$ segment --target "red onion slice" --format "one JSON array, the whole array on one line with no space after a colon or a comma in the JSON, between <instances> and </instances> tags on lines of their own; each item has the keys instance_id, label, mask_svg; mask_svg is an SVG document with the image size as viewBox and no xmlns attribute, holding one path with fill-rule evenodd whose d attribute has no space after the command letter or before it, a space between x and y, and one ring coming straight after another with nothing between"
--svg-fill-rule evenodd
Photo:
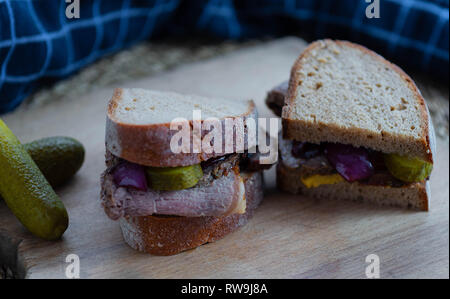
<instances>
[{"instance_id":1,"label":"red onion slice","mask_svg":"<svg viewBox=\"0 0 450 299\"><path fill-rule=\"evenodd\" d=\"M147 191L147 181L144 167L140 165L132 163L126 162L122 162L115 167L113 171L113 177L114 181L117 186L126 187L131 187L140 190Z\"/></svg>"},{"instance_id":2,"label":"red onion slice","mask_svg":"<svg viewBox=\"0 0 450 299\"><path fill-rule=\"evenodd\" d=\"M325 153L329 161L335 168L339 174L343 176L346 180L350 182L367 179L374 174L374 168L369 159L369 154L367 150L363 148L357 148L349 145L330 143L326 145Z\"/></svg>"}]
</instances>

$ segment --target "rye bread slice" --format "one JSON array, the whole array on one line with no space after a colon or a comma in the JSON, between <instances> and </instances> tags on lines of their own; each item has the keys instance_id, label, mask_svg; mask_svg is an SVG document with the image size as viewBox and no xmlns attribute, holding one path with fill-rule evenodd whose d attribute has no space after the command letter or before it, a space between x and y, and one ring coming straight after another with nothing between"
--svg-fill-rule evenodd
<instances>
[{"instance_id":1,"label":"rye bread slice","mask_svg":"<svg viewBox=\"0 0 450 299\"><path fill-rule=\"evenodd\" d=\"M190 95L183 95L171 92L164 92L139 89L126 89L116 88L109 104L107 113L105 147L114 155L128 161L147 166L160 167L171 167L197 164L210 158L224 155L225 146L222 147L223 152L204 152L196 153L192 150L188 153L174 153L171 149L170 144L172 137L179 131L170 129L171 122L177 118L183 118L187 120L191 128L193 124L193 110L201 110L202 123L207 119L213 117L219 119L222 124L222 134L223 138L220 142L233 145L234 153L236 149L236 138L231 134L225 135L225 119L235 122L244 133L245 150L247 145L247 123L250 118L257 120L257 111L253 101L234 101ZM202 139L208 132L203 129L202 134Z\"/></svg>"},{"instance_id":2,"label":"rye bread slice","mask_svg":"<svg viewBox=\"0 0 450 299\"><path fill-rule=\"evenodd\" d=\"M398 67L377 54L362 46L345 41L320 40L313 43L303 52L292 67L288 92L282 112L284 138L315 143L326 142L335 142L366 147L388 153L393 153L420 158L433 163L434 134L426 103L412 79Z\"/></svg>"},{"instance_id":3,"label":"rye bread slice","mask_svg":"<svg viewBox=\"0 0 450 299\"><path fill-rule=\"evenodd\" d=\"M322 199L332 199L358 201L380 205L401 207L404 208L410 208L415 210L428 211L429 207L430 190L428 181L408 184L401 187L370 185L363 184L356 182L349 182L345 181L335 184L322 185L314 188L308 188L304 186L300 179L301 175L301 169L288 167L281 162L277 164L277 185L279 189L292 194L301 194L307 197Z\"/></svg>"}]
</instances>

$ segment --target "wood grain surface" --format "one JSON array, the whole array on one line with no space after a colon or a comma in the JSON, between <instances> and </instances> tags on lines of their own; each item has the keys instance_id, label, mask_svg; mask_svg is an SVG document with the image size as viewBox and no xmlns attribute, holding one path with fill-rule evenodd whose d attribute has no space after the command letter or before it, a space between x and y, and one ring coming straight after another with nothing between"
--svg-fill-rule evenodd
<instances>
[{"instance_id":1,"label":"wood grain surface","mask_svg":"<svg viewBox=\"0 0 450 299\"><path fill-rule=\"evenodd\" d=\"M430 213L364 205L359 203L315 200L279 193L275 188L275 177L273 169L266 173L266 195L264 201L248 225L219 241L174 256L164 257L152 256L134 251L123 242L118 223L108 219L104 213L99 200L99 177L104 168L104 132L106 104L112 93L113 87L97 91L74 101L62 101L39 108L7 115L4 119L23 143L45 136L66 135L79 139L86 147L86 161L81 170L69 184L57 190L69 211L70 225L62 240L57 242L45 242L30 235L8 210L4 203L0 201L0 254L8 255L8 262L28 278L65 278L66 257L69 253L80 256L81 278L365 278L366 256L373 253L380 257L381 278L449 278L449 152L448 143L438 140L435 168L431 180L432 197ZM122 87L138 87L229 98L255 100L261 116L273 116L263 103L266 92L274 85L288 78L291 65L306 44L298 39L286 38L260 46L244 49L222 57L181 67L158 76L132 82L123 82Z\"/></svg>"}]
</instances>

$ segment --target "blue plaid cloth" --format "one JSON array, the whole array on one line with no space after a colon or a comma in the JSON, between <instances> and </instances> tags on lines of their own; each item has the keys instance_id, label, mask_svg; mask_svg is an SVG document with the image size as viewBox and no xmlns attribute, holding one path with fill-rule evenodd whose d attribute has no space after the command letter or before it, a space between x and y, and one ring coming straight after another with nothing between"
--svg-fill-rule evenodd
<instances>
[{"instance_id":1,"label":"blue plaid cloth","mask_svg":"<svg viewBox=\"0 0 450 299\"><path fill-rule=\"evenodd\" d=\"M0 113L10 111L22 102L24 98L38 87L69 75L107 54L118 51L135 43L159 35L177 35L206 34L222 38L238 39L242 38L294 34L311 40L327 37L355 41L377 51L403 67L417 69L448 81L449 57L449 0L380 0L380 18L367 18L365 12L368 5L365 0L279 0L89 0L80 0L80 19L68 19L65 14L68 3L62 0L0 0Z\"/></svg>"}]
</instances>

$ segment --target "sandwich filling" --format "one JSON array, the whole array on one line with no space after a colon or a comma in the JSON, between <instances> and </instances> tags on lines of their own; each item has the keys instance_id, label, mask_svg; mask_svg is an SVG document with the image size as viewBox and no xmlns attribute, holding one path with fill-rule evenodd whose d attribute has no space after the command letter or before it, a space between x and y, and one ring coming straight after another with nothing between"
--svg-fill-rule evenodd
<instances>
[{"instance_id":1,"label":"sandwich filling","mask_svg":"<svg viewBox=\"0 0 450 299\"><path fill-rule=\"evenodd\" d=\"M327 143L315 144L284 139L280 137L279 147L281 163L288 167L296 169L300 172L300 179L304 186L308 188L318 187L322 185L335 184L346 181L351 182L357 182L362 184L395 187L402 187L411 183L427 180L432 170L432 164L413 158L404 157L393 154L384 154L380 152L364 148L357 148L350 145L331 143Z\"/></svg>"},{"instance_id":2,"label":"sandwich filling","mask_svg":"<svg viewBox=\"0 0 450 299\"><path fill-rule=\"evenodd\" d=\"M211 216L223 216L236 213L241 214L245 213L245 190L243 176L244 172L260 171L268 166L257 163L259 159L256 154L232 154L209 159L201 164L181 167L161 168L141 166L121 159L107 152L106 157L107 169L102 176L103 192L103 204L106 214L112 219L116 220L125 215L135 216L165 215L190 217Z\"/></svg>"}]
</instances>

